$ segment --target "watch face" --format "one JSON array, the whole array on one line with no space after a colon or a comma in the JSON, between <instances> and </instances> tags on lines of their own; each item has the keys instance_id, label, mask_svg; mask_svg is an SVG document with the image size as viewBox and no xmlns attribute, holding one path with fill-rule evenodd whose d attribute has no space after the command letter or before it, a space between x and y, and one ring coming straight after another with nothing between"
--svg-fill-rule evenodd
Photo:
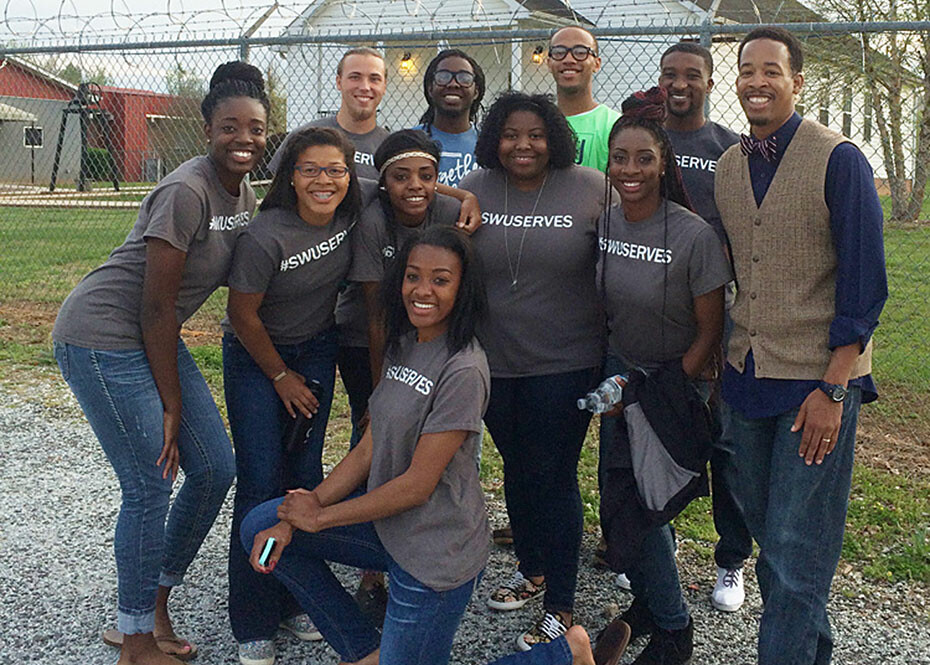
<instances>
[{"instance_id":1,"label":"watch face","mask_svg":"<svg viewBox=\"0 0 930 665\"><path fill-rule=\"evenodd\" d=\"M845 398L847 394L847 390L842 385L836 384L829 384L825 382L821 382L820 388L833 402L842 402Z\"/></svg>"}]
</instances>

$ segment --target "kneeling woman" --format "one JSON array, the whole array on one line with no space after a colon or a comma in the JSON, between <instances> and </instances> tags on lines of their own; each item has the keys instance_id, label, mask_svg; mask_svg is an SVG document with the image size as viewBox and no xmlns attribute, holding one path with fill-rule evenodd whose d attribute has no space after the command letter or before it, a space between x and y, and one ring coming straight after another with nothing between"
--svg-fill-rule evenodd
<instances>
[{"instance_id":1,"label":"kneeling woman","mask_svg":"<svg viewBox=\"0 0 930 665\"><path fill-rule=\"evenodd\" d=\"M713 229L689 208L669 139L662 126L665 110L665 92L656 88L624 100L622 117L614 124L609 137L608 179L620 195L621 206L608 207L600 223L599 285L602 289L609 330L609 352L629 369L640 368L648 372L668 363L678 363L706 400L709 390L703 391L698 378L719 346L722 333L724 304L723 287L731 278L728 262ZM649 529L627 570L635 600L623 616L636 636L651 633L651 641L635 663L685 663L692 655L692 623L682 594L675 559L674 538L669 524ZM625 424L620 426L611 464L627 469L633 466ZM630 541L630 534L605 532L609 545ZM628 251L629 247L647 249L643 252ZM604 502L612 488L605 487Z\"/></svg>"},{"instance_id":2,"label":"kneeling woman","mask_svg":"<svg viewBox=\"0 0 930 665\"><path fill-rule=\"evenodd\" d=\"M489 393L489 373L484 352L474 337L474 327L486 309L483 282L467 237L450 227L433 227L405 247L385 277L383 292L387 342L384 373L369 402L371 421L360 442L314 491L299 490L254 508L243 523L241 536L256 571L273 574L287 586L344 662L387 665L446 664L457 626L485 565L488 553L489 531L475 458ZM389 572L392 580L386 618L381 636L330 571L328 561ZM277 539L267 567L259 565L259 556L270 537ZM354 492L367 479L367 494Z\"/></svg>"}]
</instances>

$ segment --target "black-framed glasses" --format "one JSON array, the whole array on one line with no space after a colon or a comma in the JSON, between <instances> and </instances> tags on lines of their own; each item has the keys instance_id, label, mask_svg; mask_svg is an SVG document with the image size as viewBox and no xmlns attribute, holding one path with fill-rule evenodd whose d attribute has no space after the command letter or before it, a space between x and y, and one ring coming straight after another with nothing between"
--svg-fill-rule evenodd
<instances>
[{"instance_id":1,"label":"black-framed glasses","mask_svg":"<svg viewBox=\"0 0 930 665\"><path fill-rule=\"evenodd\" d=\"M331 166L323 167L313 164L306 163L295 165L294 170L298 172L305 177L310 178L317 178L321 173L325 172L329 178L338 179L344 177L348 174L349 170L346 166Z\"/></svg>"},{"instance_id":2,"label":"black-framed glasses","mask_svg":"<svg viewBox=\"0 0 930 665\"><path fill-rule=\"evenodd\" d=\"M449 70L441 69L434 73L433 81L436 85L445 86L449 84L454 80L461 86L466 87L473 85L475 81L475 74L466 70L462 70L454 72Z\"/></svg>"},{"instance_id":3,"label":"black-framed glasses","mask_svg":"<svg viewBox=\"0 0 930 665\"><path fill-rule=\"evenodd\" d=\"M570 47L558 45L556 46L551 46L547 55L552 59L558 61L563 60L570 52L576 61L582 61L586 59L590 56L597 57L597 51L585 45L577 45Z\"/></svg>"}]
</instances>

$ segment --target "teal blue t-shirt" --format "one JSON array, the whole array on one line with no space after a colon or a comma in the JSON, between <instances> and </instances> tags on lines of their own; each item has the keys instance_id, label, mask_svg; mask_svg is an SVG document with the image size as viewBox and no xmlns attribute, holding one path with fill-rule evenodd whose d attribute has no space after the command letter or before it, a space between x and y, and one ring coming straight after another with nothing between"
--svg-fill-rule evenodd
<instances>
[{"instance_id":1,"label":"teal blue t-shirt","mask_svg":"<svg viewBox=\"0 0 930 665\"><path fill-rule=\"evenodd\" d=\"M431 137L441 145L441 155L438 170L438 183L452 187L456 187L463 177L478 167L474 155L477 138L477 131L473 124L467 131L456 134L451 134L431 127L429 133ZM412 128L426 131L425 125L418 125Z\"/></svg>"}]
</instances>

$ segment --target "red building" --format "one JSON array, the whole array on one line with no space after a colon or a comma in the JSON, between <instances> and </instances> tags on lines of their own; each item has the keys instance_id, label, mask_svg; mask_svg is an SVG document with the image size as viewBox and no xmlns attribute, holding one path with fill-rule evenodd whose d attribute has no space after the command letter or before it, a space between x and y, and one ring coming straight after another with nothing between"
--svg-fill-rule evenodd
<instances>
[{"instance_id":1,"label":"red building","mask_svg":"<svg viewBox=\"0 0 930 665\"><path fill-rule=\"evenodd\" d=\"M108 149L115 164L121 181L156 180L185 160L202 151L202 125L197 104L177 96L149 91L100 85L94 89L100 100L88 107L87 147ZM0 136L4 150L31 150L33 180L45 181L48 176L61 125L62 112L77 94L78 87L33 64L19 58L7 57L0 60L0 103L7 106L9 119L0 112L0 129L6 123L6 137ZM80 153L79 114L69 114L62 150L61 169L62 182L74 180ZM22 181L25 177L14 168L9 174L0 171L0 181ZM24 125L29 125L28 142L22 139Z\"/></svg>"}]
</instances>

